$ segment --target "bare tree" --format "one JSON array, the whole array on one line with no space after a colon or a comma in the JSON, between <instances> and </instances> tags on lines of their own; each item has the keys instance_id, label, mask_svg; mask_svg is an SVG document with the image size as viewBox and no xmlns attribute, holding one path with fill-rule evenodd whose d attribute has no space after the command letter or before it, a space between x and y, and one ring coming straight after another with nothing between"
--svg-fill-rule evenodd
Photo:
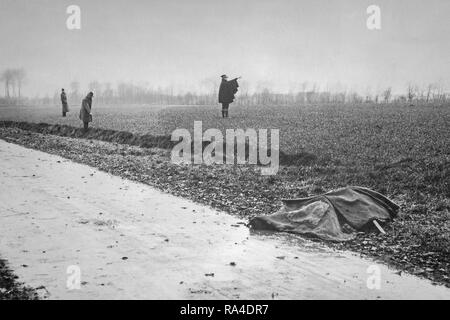
<instances>
[{"instance_id":1,"label":"bare tree","mask_svg":"<svg viewBox=\"0 0 450 320\"><path fill-rule=\"evenodd\" d=\"M104 89L102 93L103 99L105 103L111 103L114 95L114 93L112 88L112 84L109 82L108 82L103 85Z\"/></svg>"},{"instance_id":2,"label":"bare tree","mask_svg":"<svg viewBox=\"0 0 450 320\"><path fill-rule=\"evenodd\" d=\"M75 80L70 83L70 91L71 89L70 96L71 100L78 100L79 98L80 83L77 81Z\"/></svg>"},{"instance_id":3,"label":"bare tree","mask_svg":"<svg viewBox=\"0 0 450 320\"><path fill-rule=\"evenodd\" d=\"M95 92L96 95L100 96L101 94L102 85L97 81L93 81L89 83L88 86L89 91L91 91Z\"/></svg>"},{"instance_id":4,"label":"bare tree","mask_svg":"<svg viewBox=\"0 0 450 320\"><path fill-rule=\"evenodd\" d=\"M409 103L412 103L413 99L416 97L417 87L415 85L409 84L407 88L407 98Z\"/></svg>"},{"instance_id":5,"label":"bare tree","mask_svg":"<svg viewBox=\"0 0 450 320\"><path fill-rule=\"evenodd\" d=\"M20 100L21 96L21 91L23 83L26 77L26 73L24 69L22 68L18 69L15 69L14 72L15 81L17 85L18 89L18 97Z\"/></svg>"},{"instance_id":6,"label":"bare tree","mask_svg":"<svg viewBox=\"0 0 450 320\"><path fill-rule=\"evenodd\" d=\"M445 101L446 97L446 95L444 91L444 86L442 82L440 82L436 84L435 89L436 87L436 93L435 91L434 97L437 97L432 100L434 100L441 101L439 102Z\"/></svg>"},{"instance_id":7,"label":"bare tree","mask_svg":"<svg viewBox=\"0 0 450 320\"><path fill-rule=\"evenodd\" d=\"M385 103L389 103L389 102L391 98L392 92L392 88L390 87L386 89L382 92L383 98Z\"/></svg>"},{"instance_id":8,"label":"bare tree","mask_svg":"<svg viewBox=\"0 0 450 320\"><path fill-rule=\"evenodd\" d=\"M238 101L238 103L243 104L247 103L248 105L249 103L250 98L249 89L249 85L248 81L242 80L239 85L240 87L240 93ZM214 104L217 99L217 89L216 92L214 94L214 98L213 102Z\"/></svg>"},{"instance_id":9,"label":"bare tree","mask_svg":"<svg viewBox=\"0 0 450 320\"><path fill-rule=\"evenodd\" d=\"M301 85L302 89L303 102L305 105L308 101L307 100L307 95L306 91L307 93L308 82L305 81L304 83L303 81Z\"/></svg>"},{"instance_id":10,"label":"bare tree","mask_svg":"<svg viewBox=\"0 0 450 320\"><path fill-rule=\"evenodd\" d=\"M3 81L5 84L5 96L6 98L10 98L10 88L12 85L14 81L14 73L12 69L5 69L1 75L2 82Z\"/></svg>"},{"instance_id":11,"label":"bare tree","mask_svg":"<svg viewBox=\"0 0 450 320\"><path fill-rule=\"evenodd\" d=\"M427 87L426 100L426 102L429 102L431 99L433 93L434 87L434 85L433 84L429 84Z\"/></svg>"},{"instance_id":12,"label":"bare tree","mask_svg":"<svg viewBox=\"0 0 450 320\"><path fill-rule=\"evenodd\" d=\"M7 83L6 79L5 70L0 76L0 82L4 82L5 84L4 95L6 99L7 96Z\"/></svg>"},{"instance_id":13,"label":"bare tree","mask_svg":"<svg viewBox=\"0 0 450 320\"><path fill-rule=\"evenodd\" d=\"M208 98L206 100L208 105L209 104L213 104L217 98L218 93L218 89L220 81L217 77L209 77L200 81L200 85L203 91L207 92L207 94Z\"/></svg>"}]
</instances>

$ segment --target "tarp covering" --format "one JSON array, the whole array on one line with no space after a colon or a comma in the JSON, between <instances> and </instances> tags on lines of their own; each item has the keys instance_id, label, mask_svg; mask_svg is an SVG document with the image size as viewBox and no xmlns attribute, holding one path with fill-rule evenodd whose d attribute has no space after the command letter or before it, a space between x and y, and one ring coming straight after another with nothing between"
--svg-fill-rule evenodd
<instances>
[{"instance_id":1,"label":"tarp covering","mask_svg":"<svg viewBox=\"0 0 450 320\"><path fill-rule=\"evenodd\" d=\"M399 208L396 204L381 194L369 189L355 186L356 187L348 187L332 191L321 195L297 199L287 199L283 200L283 207L277 212L271 215L256 217L250 220L250 225L253 229L260 230L269 230L290 232L319 238L324 240L339 241L346 241L352 239L354 234L343 231L343 224L345 223L357 230L363 229L366 225L374 220L381 222L388 221L396 216Z\"/></svg>"}]
</instances>

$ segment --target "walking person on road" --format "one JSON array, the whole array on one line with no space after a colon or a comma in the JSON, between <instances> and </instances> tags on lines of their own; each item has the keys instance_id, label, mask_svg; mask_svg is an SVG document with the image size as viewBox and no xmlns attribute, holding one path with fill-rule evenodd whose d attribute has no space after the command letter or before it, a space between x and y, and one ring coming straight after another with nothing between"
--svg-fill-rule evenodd
<instances>
[{"instance_id":1,"label":"walking person on road","mask_svg":"<svg viewBox=\"0 0 450 320\"><path fill-rule=\"evenodd\" d=\"M222 116L223 118L228 117L228 111L230 103L234 102L235 95L238 90L239 86L237 80L241 78L239 77L229 81L227 75L225 75L225 74L221 76L222 79L219 90L219 101L222 105Z\"/></svg>"},{"instance_id":2,"label":"walking person on road","mask_svg":"<svg viewBox=\"0 0 450 320\"><path fill-rule=\"evenodd\" d=\"M84 127L84 131L87 132L88 128L89 122L92 122L92 112L91 114L92 104L93 92L89 92L87 96L82 100L82 103L79 117L80 119L83 123Z\"/></svg>"},{"instance_id":3,"label":"walking person on road","mask_svg":"<svg viewBox=\"0 0 450 320\"><path fill-rule=\"evenodd\" d=\"M66 117L66 113L69 112L69 108L68 106L66 93L65 92L63 87L61 93L62 111L62 116L65 117Z\"/></svg>"}]
</instances>

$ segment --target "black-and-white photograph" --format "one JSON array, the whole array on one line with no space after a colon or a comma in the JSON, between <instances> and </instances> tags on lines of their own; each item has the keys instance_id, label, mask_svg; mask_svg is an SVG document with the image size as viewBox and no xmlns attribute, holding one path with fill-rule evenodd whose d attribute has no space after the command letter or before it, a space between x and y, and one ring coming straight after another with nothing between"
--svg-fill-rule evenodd
<instances>
[{"instance_id":1,"label":"black-and-white photograph","mask_svg":"<svg viewBox=\"0 0 450 320\"><path fill-rule=\"evenodd\" d=\"M450 1L441 0L0 0L0 300L158 300L179 301L167 310L167 318L225 318L229 316L276 317L278 300L450 300Z\"/></svg>"}]
</instances>

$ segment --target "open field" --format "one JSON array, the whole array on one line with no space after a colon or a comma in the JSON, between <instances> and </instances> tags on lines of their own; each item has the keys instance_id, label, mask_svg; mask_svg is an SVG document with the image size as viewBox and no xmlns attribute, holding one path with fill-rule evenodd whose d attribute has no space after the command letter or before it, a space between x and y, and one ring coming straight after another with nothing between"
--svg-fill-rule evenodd
<instances>
[{"instance_id":1,"label":"open field","mask_svg":"<svg viewBox=\"0 0 450 320\"><path fill-rule=\"evenodd\" d=\"M44 135L12 128L0 129L0 137L30 147L61 155L125 177L151 184L163 190L245 217L260 214L269 214L278 208L281 198L319 194L334 188L351 185L365 186L385 194L401 206L401 215L386 227L387 235L361 234L353 241L339 246L374 257L421 276L450 285L450 117L450 106L355 105L349 106L262 107L258 108L230 107L230 119L221 119L218 106L186 107L146 107L126 106L119 108L96 107L94 102L94 118L93 127L126 131L136 134L168 135L176 128L192 128L194 120L203 120L203 130L210 128L269 128L280 129L281 150L290 154L308 153L313 156L314 161L281 168L277 176L263 177L249 167L237 172L234 168L197 166L190 168L173 166L168 155L163 159L155 160L150 152L134 147L98 144L88 140ZM79 127L78 108L73 107L68 118L62 118L58 107L38 108L26 107L18 108L0 108L0 120L8 120L64 124Z\"/></svg>"},{"instance_id":2,"label":"open field","mask_svg":"<svg viewBox=\"0 0 450 320\"><path fill-rule=\"evenodd\" d=\"M365 104L361 105L339 105L288 107L231 107L230 118L223 120L219 115L219 106L173 106L169 107L147 106L97 107L94 102L93 110L94 118L93 127L131 132L137 134L168 135L176 128L192 129L194 121L202 121L204 130L211 128L225 129L230 128L272 128L280 130L280 138L281 150L289 154L294 154L306 151L315 155L321 159L350 164L369 166L388 165L394 162L446 155L450 148L450 105L438 106L433 105L419 106ZM0 108L0 120L8 120L65 124L80 127L81 123L78 117L79 107L72 107L67 118L61 118L59 107L8 107Z\"/></svg>"}]
</instances>

